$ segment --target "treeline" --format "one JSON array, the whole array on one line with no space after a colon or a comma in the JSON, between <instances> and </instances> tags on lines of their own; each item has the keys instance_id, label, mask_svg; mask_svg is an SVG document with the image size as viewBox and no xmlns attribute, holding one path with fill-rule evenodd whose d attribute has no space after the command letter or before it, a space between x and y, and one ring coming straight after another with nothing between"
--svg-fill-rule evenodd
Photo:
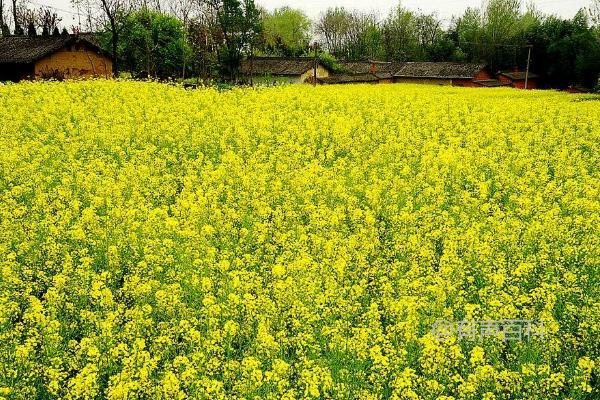
<instances>
[{"instance_id":1,"label":"treeline","mask_svg":"<svg viewBox=\"0 0 600 400\"><path fill-rule=\"evenodd\" d=\"M551 15L545 15L530 5L524 8L520 0L490 0L484 9L468 8L462 16L453 18L447 29L437 15L408 10L399 4L382 20L377 15L337 8L328 9L315 24L316 32L322 39L326 50L337 57L353 59L377 59L401 61L434 61L485 62L493 72L504 69L526 68L528 51L531 47L531 70L539 74L546 85L552 87L564 87L571 84L581 84L588 87L597 86L600 69L600 1L592 2L589 7L582 9L570 20Z\"/></svg>"},{"instance_id":2,"label":"treeline","mask_svg":"<svg viewBox=\"0 0 600 400\"><path fill-rule=\"evenodd\" d=\"M550 87L565 87L576 83L589 87L597 86L600 70L600 0L594 0L571 19L545 15L531 5L524 7L522 0L490 0L484 8L470 8L450 21L443 21L436 14L410 10L399 4L385 16L337 7L328 9L315 21L311 21L303 11L286 7L270 11L261 8L252 0L84 0L75 0L79 10L85 14L83 30L98 32L97 39L113 54L117 72L128 72L137 77L200 77L206 79L237 80L242 59L255 55L296 56L313 55L318 49L322 58L331 61L333 57L348 60L431 61L484 62L493 71L526 67L527 53L531 49L531 70L540 75L543 83ZM14 16L15 34L56 32L56 15L42 8L36 14L21 3ZM45 28L36 27L34 15L46 15ZM9 30L3 18L2 23L4 34Z\"/></svg>"}]
</instances>

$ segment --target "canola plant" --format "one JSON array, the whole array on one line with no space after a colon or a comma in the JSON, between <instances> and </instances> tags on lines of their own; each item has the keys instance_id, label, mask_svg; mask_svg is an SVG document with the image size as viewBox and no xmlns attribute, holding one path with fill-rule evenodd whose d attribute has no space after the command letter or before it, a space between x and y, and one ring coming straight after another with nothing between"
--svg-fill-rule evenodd
<instances>
[{"instance_id":1,"label":"canola plant","mask_svg":"<svg viewBox=\"0 0 600 400\"><path fill-rule=\"evenodd\" d=\"M190 90L146 81L33 82L0 86L0 399L539 399L600 399L600 101L592 96L550 92L401 85L295 86L218 91L213 89ZM437 322L518 320L544 321L545 335L508 341L506 335L438 338L431 329Z\"/></svg>"}]
</instances>

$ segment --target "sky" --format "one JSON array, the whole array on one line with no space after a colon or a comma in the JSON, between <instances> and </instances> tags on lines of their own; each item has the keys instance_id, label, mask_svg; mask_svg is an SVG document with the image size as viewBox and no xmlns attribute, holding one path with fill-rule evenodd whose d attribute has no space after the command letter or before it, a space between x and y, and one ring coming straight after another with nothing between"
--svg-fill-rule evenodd
<instances>
[{"instance_id":1,"label":"sky","mask_svg":"<svg viewBox=\"0 0 600 400\"><path fill-rule=\"evenodd\" d=\"M375 11L381 16L386 15L390 9L399 3L395 0L254 0L259 4L269 9L287 6L304 10L309 17L316 19L326 8L334 6L342 6L348 9L356 9L364 11ZM403 0L402 4L407 8L415 10L419 9L425 12L437 12L438 16L448 23L453 15L461 15L467 7L480 7L483 0ZM570 18L581 8L589 5L592 0L525 0L524 3L530 1L536 4L541 11L548 14L556 14L562 17ZM35 5L45 5L58 8L57 12L62 16L64 25L76 25L76 16L64 11L75 11L70 0L30 0Z\"/></svg>"}]
</instances>

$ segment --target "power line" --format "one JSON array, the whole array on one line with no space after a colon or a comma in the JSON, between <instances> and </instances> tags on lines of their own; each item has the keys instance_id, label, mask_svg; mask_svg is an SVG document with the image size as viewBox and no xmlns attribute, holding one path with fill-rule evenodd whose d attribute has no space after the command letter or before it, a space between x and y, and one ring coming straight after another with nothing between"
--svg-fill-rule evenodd
<instances>
[{"instance_id":1,"label":"power line","mask_svg":"<svg viewBox=\"0 0 600 400\"><path fill-rule=\"evenodd\" d=\"M61 12L79 16L85 16L86 14L74 11L72 11L64 9L49 5L36 2L37 1L29 0L29 2L38 6L43 7L49 8Z\"/></svg>"}]
</instances>

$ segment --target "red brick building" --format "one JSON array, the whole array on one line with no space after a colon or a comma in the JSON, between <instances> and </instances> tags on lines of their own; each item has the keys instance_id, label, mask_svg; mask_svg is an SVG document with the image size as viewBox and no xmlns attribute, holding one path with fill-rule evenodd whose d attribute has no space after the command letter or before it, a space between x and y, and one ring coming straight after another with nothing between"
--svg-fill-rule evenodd
<instances>
[{"instance_id":1,"label":"red brick building","mask_svg":"<svg viewBox=\"0 0 600 400\"><path fill-rule=\"evenodd\" d=\"M527 76L527 89L537 89L538 86L537 83L539 76L530 72L528 74L523 71L514 71L510 72L500 72L498 75L498 80L507 85L516 88L521 89L525 89L526 74Z\"/></svg>"},{"instance_id":2,"label":"red brick building","mask_svg":"<svg viewBox=\"0 0 600 400\"><path fill-rule=\"evenodd\" d=\"M402 64L398 70L394 72L394 82L428 84L469 87L478 87L477 81L489 80L494 78L484 64L447 62L407 62Z\"/></svg>"}]
</instances>

